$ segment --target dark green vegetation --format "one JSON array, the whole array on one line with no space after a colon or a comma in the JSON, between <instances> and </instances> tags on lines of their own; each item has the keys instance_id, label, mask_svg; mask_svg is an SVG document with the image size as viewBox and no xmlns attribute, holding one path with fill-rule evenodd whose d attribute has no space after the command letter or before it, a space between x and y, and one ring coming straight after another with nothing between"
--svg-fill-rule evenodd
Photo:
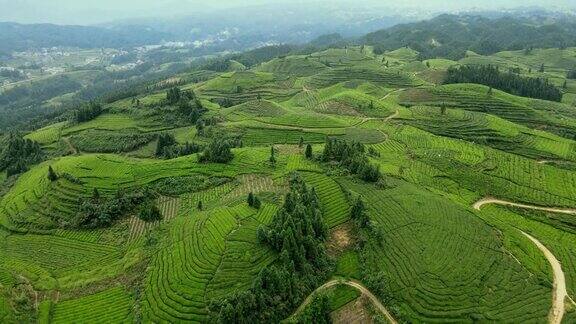
<instances>
[{"instance_id":1,"label":"dark green vegetation","mask_svg":"<svg viewBox=\"0 0 576 324\"><path fill-rule=\"evenodd\" d=\"M44 154L39 144L36 142L29 139L25 139L15 134L10 134L7 139L4 140L3 147L0 153L0 172L5 171L7 176L15 175L24 172L28 170L28 166L40 162L44 158Z\"/></svg>"},{"instance_id":2,"label":"dark green vegetation","mask_svg":"<svg viewBox=\"0 0 576 324\"><path fill-rule=\"evenodd\" d=\"M218 322L225 323L238 322L243 323L278 322L290 315L291 311L300 304L307 295L325 280L329 264L326 253L322 244L326 238L327 232L317 196L314 189L308 189L302 178L293 174L290 179L290 191L285 198L284 204L273 217L269 225L259 227L257 234L259 243L267 246L279 254L279 261L273 265L263 268L254 280L251 289L228 297L224 300L210 306L218 312Z\"/></svg>"},{"instance_id":3,"label":"dark green vegetation","mask_svg":"<svg viewBox=\"0 0 576 324\"><path fill-rule=\"evenodd\" d=\"M492 87L512 94L527 97L560 102L562 99L562 94L559 88L550 83L546 80L538 78L529 78L520 76L512 72L504 73L500 72L499 67L489 66L468 66L452 67L448 69L445 84L468 83L473 83L482 84L490 87L488 95L492 94Z\"/></svg>"},{"instance_id":4,"label":"dark green vegetation","mask_svg":"<svg viewBox=\"0 0 576 324\"><path fill-rule=\"evenodd\" d=\"M6 134L2 139L3 162L26 165L27 171L15 176L0 169L0 321L5 322L239 322L276 322L290 317L310 292L330 279L341 277L361 281L400 322L546 322L552 303L552 271L542 252L518 230L536 237L561 261L569 296L576 296L576 230L572 216L487 205L476 211L471 205L487 196L530 205L569 208L576 207L576 112L572 103L576 96L576 83L567 77L576 64L576 48L499 52L486 57L469 51L462 60L434 59L419 61L423 53L404 47L376 55L372 46L348 46L296 54L282 47L240 54L209 66L214 71L196 70L183 73L176 87L169 79L101 104L101 113L76 121L72 112L64 119L20 136ZM301 322L323 322L342 309L355 309L359 291L337 288L302 311ZM466 78L466 83L444 84L450 66L499 66L501 73L514 69L514 88ZM518 96L521 87L538 78L547 80L563 94L560 102ZM493 74L494 69L469 68ZM571 312L564 318L569 322L576 316Z\"/></svg>"},{"instance_id":5,"label":"dark green vegetation","mask_svg":"<svg viewBox=\"0 0 576 324\"><path fill-rule=\"evenodd\" d=\"M544 24L524 18L517 18L505 17L497 19L492 19L474 16L441 15L431 20L401 25L369 34L362 40L369 45L374 45L377 53L408 46L418 51L422 58L433 58L442 57L452 59L460 59L469 50L485 55L507 50L520 50L534 48L564 48L576 45L576 25L572 22L557 21L553 24Z\"/></svg>"}]
</instances>

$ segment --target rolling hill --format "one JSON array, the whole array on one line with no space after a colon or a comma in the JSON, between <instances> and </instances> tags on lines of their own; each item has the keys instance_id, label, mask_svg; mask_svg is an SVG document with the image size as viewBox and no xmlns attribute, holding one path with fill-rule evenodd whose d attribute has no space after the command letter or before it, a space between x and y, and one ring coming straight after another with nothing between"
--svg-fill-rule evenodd
<instances>
[{"instance_id":1,"label":"rolling hill","mask_svg":"<svg viewBox=\"0 0 576 324\"><path fill-rule=\"evenodd\" d=\"M485 56L472 52L460 60L434 59L420 62L418 50L406 48L380 53L371 46L349 46L308 53L281 55L261 63L239 64L232 70L186 72L177 88L149 88L124 99L104 103L83 121L76 115L23 135L39 145L44 155L41 163L26 163L28 155L21 153L25 169L18 175L0 174L5 189L0 194L0 321L53 323L198 322L234 321L267 322L316 322L321 313L338 322L378 317L391 322L533 322L570 323L576 320L576 126L571 79L561 102L524 98L479 84L442 84L448 67L467 64L497 64L503 68L520 67L522 77L548 76L563 81L575 48L491 53ZM162 217L149 221L142 212L156 210ZM544 72L535 72L542 61L548 66ZM2 143L16 143L15 137L5 137Z\"/></svg>"}]
</instances>

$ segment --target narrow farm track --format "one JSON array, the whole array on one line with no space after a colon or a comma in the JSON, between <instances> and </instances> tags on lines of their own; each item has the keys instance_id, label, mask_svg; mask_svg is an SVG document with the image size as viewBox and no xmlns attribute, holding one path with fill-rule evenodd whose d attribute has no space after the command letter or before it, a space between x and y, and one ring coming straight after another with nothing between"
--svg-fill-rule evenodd
<instances>
[{"instance_id":1,"label":"narrow farm track","mask_svg":"<svg viewBox=\"0 0 576 324\"><path fill-rule=\"evenodd\" d=\"M568 297L565 279L565 276L560 263L552 253L540 242L535 238L525 232L521 231L523 235L530 239L544 254L553 269L553 300L552 307L549 314L549 323L554 324L561 324L565 310L564 301Z\"/></svg>"},{"instance_id":2,"label":"narrow farm track","mask_svg":"<svg viewBox=\"0 0 576 324\"><path fill-rule=\"evenodd\" d=\"M340 284L347 285L356 289L360 291L362 294L370 299L372 303L377 309L380 312L387 318L388 322L393 324L397 324L397 322L391 315L382 303L381 304L377 297L370 292L367 288L357 281L349 280L334 279L334 280L329 281L319 287L310 294L298 308L293 315L296 315L302 312L307 305L312 301L315 294L323 290L336 286Z\"/></svg>"},{"instance_id":3,"label":"narrow farm track","mask_svg":"<svg viewBox=\"0 0 576 324\"><path fill-rule=\"evenodd\" d=\"M574 215L576 215L576 209L568 208L562 208L546 207L516 203L498 199L492 198L484 198L474 203L473 208L479 211L484 205L491 204L495 204L522 208L529 209L559 213Z\"/></svg>"},{"instance_id":4,"label":"narrow farm track","mask_svg":"<svg viewBox=\"0 0 576 324\"><path fill-rule=\"evenodd\" d=\"M76 155L78 152L76 148L74 146L70 141L69 137L63 137L63 140L65 143L69 148L72 153L72 154Z\"/></svg>"},{"instance_id":5,"label":"narrow farm track","mask_svg":"<svg viewBox=\"0 0 576 324\"><path fill-rule=\"evenodd\" d=\"M404 88L399 88L401 89L397 89L392 91L388 93L383 97L379 100L384 100L388 98L391 95L395 93L400 92L406 89Z\"/></svg>"},{"instance_id":6,"label":"narrow farm track","mask_svg":"<svg viewBox=\"0 0 576 324\"><path fill-rule=\"evenodd\" d=\"M568 295L566 285L565 276L560 263L550 250L534 237L522 231L520 232L532 241L545 256L552 268L553 272L553 296L552 307L549 313L549 323L554 324L561 324L565 311L565 300L568 299L574 303L570 296ZM491 198L486 198L477 202L473 205L473 209L480 210L483 205L490 204L498 204L507 206L511 206L529 209L576 215L576 209L554 208L535 206L510 202Z\"/></svg>"}]
</instances>

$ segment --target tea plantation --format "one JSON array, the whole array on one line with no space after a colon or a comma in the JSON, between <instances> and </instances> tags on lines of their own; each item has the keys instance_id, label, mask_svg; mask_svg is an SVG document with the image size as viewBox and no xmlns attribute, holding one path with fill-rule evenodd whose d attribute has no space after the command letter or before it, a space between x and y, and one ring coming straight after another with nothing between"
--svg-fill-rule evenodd
<instances>
[{"instance_id":1,"label":"tea plantation","mask_svg":"<svg viewBox=\"0 0 576 324\"><path fill-rule=\"evenodd\" d=\"M319 294L296 315L296 310L316 288L329 280L354 280L377 298L398 323L461 323L484 322L519 323L576 323L576 84L570 79L561 103L524 97L479 84L444 84L438 80L450 67L471 64L518 68L522 78L548 77L558 86L573 65L560 57L574 55L576 49L504 52L485 57L471 52L461 61L436 60L418 61L418 52L405 48L376 55L369 46L350 46L311 53L280 56L249 68L237 62L228 71L193 71L210 77L167 89L150 89L119 101L101 104L101 112L86 121L69 118L21 136L39 144L43 157L15 176L0 170L0 323L117 323L242 322L242 310L259 309L261 319L281 316L293 322L325 307L335 321L343 311L384 319L364 291L342 285ZM561 266L560 273L541 249L522 233L531 235L552 253ZM476 204L484 198L550 209L546 211L498 203ZM536 72L544 60L549 68L544 72ZM307 188L298 187L294 179L301 179Z\"/></svg>"}]
</instances>

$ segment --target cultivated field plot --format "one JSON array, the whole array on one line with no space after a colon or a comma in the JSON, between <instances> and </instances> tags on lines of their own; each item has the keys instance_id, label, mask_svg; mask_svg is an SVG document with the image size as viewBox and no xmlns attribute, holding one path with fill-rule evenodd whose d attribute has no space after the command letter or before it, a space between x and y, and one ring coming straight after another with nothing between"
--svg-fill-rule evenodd
<instances>
[{"instance_id":1,"label":"cultivated field plot","mask_svg":"<svg viewBox=\"0 0 576 324\"><path fill-rule=\"evenodd\" d=\"M444 320L459 321L479 320L520 322L535 319L545 321L550 305L550 288L540 282L503 250L496 232L481 222L474 214L455 204L406 183L401 184L393 190L383 191L345 181L344 186L361 195L367 201L371 218L385 231L383 246L374 246L366 251L364 257L370 260L368 264L386 273L386 277L390 280L389 289L398 292L398 306L414 320L427 322Z\"/></svg>"}]
</instances>

